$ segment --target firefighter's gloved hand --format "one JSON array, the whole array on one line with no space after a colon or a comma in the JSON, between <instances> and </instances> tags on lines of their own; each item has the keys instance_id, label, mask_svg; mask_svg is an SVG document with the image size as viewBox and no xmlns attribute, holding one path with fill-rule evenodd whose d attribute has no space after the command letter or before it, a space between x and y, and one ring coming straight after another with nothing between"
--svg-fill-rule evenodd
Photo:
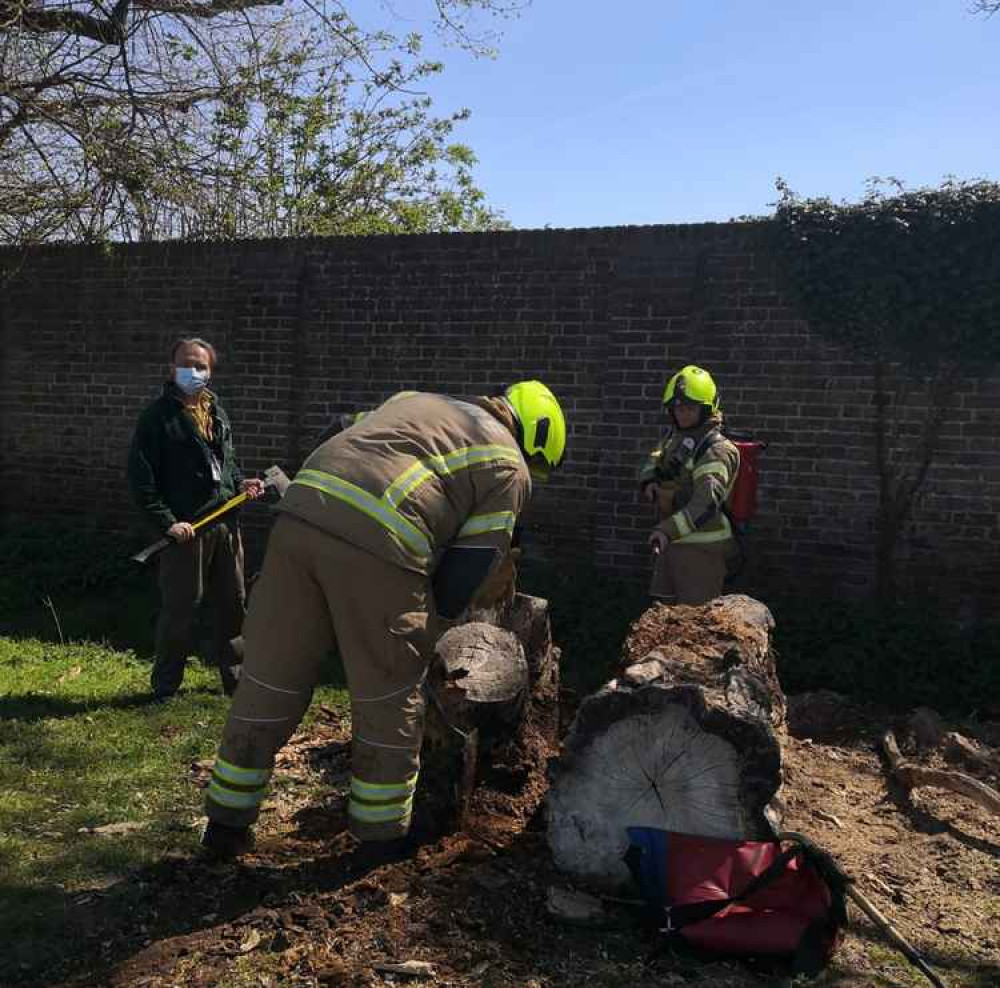
<instances>
[{"instance_id":1,"label":"firefighter's gloved hand","mask_svg":"<svg viewBox=\"0 0 1000 988\"><path fill-rule=\"evenodd\" d=\"M670 482L660 482L657 487L657 500L660 514L664 517L669 516L673 511L673 506L674 496L678 489L678 485Z\"/></svg>"},{"instance_id":2,"label":"firefighter's gloved hand","mask_svg":"<svg viewBox=\"0 0 1000 988\"><path fill-rule=\"evenodd\" d=\"M510 603L513 599L516 592L516 562L521 550L511 549L501 560L491 573L474 598L471 607L483 609Z\"/></svg>"},{"instance_id":3,"label":"firefighter's gloved hand","mask_svg":"<svg viewBox=\"0 0 1000 988\"><path fill-rule=\"evenodd\" d=\"M658 530L653 530L648 539L648 543L653 554L658 555L665 553L669 544L669 540L665 533Z\"/></svg>"},{"instance_id":4,"label":"firefighter's gloved hand","mask_svg":"<svg viewBox=\"0 0 1000 988\"><path fill-rule=\"evenodd\" d=\"M650 503L656 503L659 495L659 485L655 482L647 482L642 489L642 495L644 500Z\"/></svg>"}]
</instances>

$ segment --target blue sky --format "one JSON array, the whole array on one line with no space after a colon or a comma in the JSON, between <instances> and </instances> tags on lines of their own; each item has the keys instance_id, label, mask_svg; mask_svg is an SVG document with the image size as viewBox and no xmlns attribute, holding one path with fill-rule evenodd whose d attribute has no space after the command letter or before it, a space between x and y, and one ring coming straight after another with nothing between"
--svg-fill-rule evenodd
<instances>
[{"instance_id":1,"label":"blue sky","mask_svg":"<svg viewBox=\"0 0 1000 988\"><path fill-rule=\"evenodd\" d=\"M825 5L777 0L619 0L618 4L589 0L535 0L517 19L506 24L496 60L473 59L458 51L445 52L446 72L428 88L440 112L468 106L473 116L457 135L480 156L476 175L489 200L517 227L569 227L724 220L743 214L768 212L779 174L801 195L857 199L869 175L896 176L910 185L938 184L946 176L1000 178L1000 19L972 16L967 0L836 0Z\"/></svg>"}]
</instances>

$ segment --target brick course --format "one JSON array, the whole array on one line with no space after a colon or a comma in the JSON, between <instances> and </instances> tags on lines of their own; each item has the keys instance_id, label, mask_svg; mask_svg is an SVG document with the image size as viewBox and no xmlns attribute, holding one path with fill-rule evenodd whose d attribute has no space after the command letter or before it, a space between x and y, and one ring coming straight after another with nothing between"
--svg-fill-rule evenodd
<instances>
[{"instance_id":1,"label":"brick course","mask_svg":"<svg viewBox=\"0 0 1000 988\"><path fill-rule=\"evenodd\" d=\"M537 493L526 520L534 551L644 580L649 507L637 501L634 478L638 462L664 426L658 400L668 371L691 361L708 367L720 383L728 420L770 441L762 460L760 511L751 535L752 563L742 581L759 593L813 590L854 595L871 589L877 483L874 470L872 377L862 359L814 334L791 306L753 225L709 225L228 243L46 248L26 253L0 252L0 266L8 272L0 298L0 514L71 514L115 528L135 519L124 484L124 460L136 415L164 380L168 344L178 335L204 335L222 356L215 384L232 415L243 468L256 472L276 461L292 473L318 434L339 411L369 406L400 387L482 394L523 376L537 376L551 385L565 405L571 428L570 459L562 476ZM997 436L1000 376L965 382L900 550L903 587L963 615L996 612L1000 568L1000 440ZM902 415L904 430L919 431L923 408L918 387ZM264 526L253 508L243 516L258 544Z\"/></svg>"}]
</instances>

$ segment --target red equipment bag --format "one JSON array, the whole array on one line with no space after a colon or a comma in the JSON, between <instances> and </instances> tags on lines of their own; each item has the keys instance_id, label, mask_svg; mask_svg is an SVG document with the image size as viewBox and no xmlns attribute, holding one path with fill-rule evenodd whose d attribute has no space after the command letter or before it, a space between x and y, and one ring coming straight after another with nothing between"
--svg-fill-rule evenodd
<instances>
[{"instance_id":1,"label":"red equipment bag","mask_svg":"<svg viewBox=\"0 0 1000 988\"><path fill-rule=\"evenodd\" d=\"M743 526L755 516L757 508L758 465L757 460L759 453L766 445L756 440L745 441L741 440L732 440L740 455L740 465L728 504L728 508L731 519L735 524Z\"/></svg>"},{"instance_id":2,"label":"red equipment bag","mask_svg":"<svg viewBox=\"0 0 1000 988\"><path fill-rule=\"evenodd\" d=\"M740 454L740 463L736 479L727 504L727 508L730 519L741 530L755 517L757 508L758 468L758 454L767 448L767 442L755 439L751 434L729 430L724 428L721 433L732 442Z\"/></svg>"},{"instance_id":3,"label":"red equipment bag","mask_svg":"<svg viewBox=\"0 0 1000 988\"><path fill-rule=\"evenodd\" d=\"M647 828L627 828L630 845L624 858L661 933L709 954L787 962L794 973L815 975L830 961L846 916L842 885L806 847L793 839L758 842L701 837Z\"/></svg>"}]
</instances>

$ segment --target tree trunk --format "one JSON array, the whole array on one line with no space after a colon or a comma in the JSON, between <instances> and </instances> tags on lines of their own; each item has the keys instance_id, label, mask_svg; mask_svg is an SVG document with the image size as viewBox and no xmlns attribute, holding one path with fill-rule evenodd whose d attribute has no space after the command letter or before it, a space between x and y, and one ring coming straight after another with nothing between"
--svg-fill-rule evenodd
<instances>
[{"instance_id":1,"label":"tree trunk","mask_svg":"<svg viewBox=\"0 0 1000 988\"><path fill-rule=\"evenodd\" d=\"M428 829L438 832L465 828L471 805L478 831L484 829L483 818L500 813L522 822L534 813L544 791L545 767L557 748L558 718L559 650L552 645L547 601L518 593L508 606L468 614L473 620L450 629L439 639L428 675L429 695L418 807L423 807Z\"/></svg>"},{"instance_id":2,"label":"tree trunk","mask_svg":"<svg viewBox=\"0 0 1000 988\"><path fill-rule=\"evenodd\" d=\"M753 839L769 836L778 820L770 804L781 785L781 738L784 732L785 702L777 679L771 641L774 622L766 606L748 597L734 594L700 606L657 606L647 611L633 627L623 649L621 674L583 702L566 738L562 758L554 765L548 805L548 841L558 868L577 878L611 890L627 886L629 874L621 859L627 845L626 827L645 826L708 836Z\"/></svg>"}]
</instances>

